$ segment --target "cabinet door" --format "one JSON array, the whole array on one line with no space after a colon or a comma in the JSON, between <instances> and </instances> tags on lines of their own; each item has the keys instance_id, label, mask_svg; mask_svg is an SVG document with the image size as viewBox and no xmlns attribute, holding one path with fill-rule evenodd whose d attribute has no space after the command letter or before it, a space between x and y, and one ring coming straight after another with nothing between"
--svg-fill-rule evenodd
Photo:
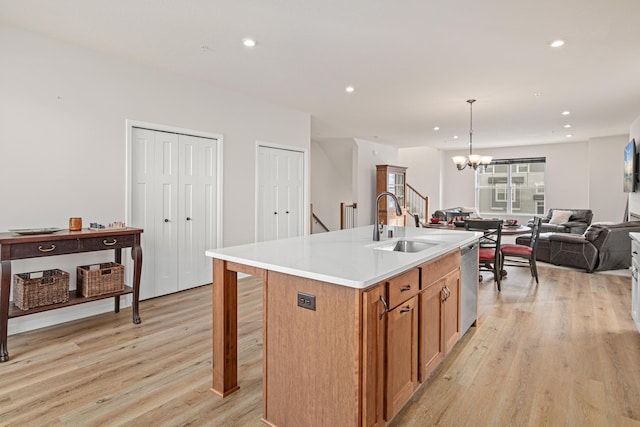
<instances>
[{"instance_id":1,"label":"cabinet door","mask_svg":"<svg viewBox=\"0 0 640 427\"><path fill-rule=\"evenodd\" d=\"M258 206L257 223L257 241L259 242L298 236L304 233L304 152L262 146L258 146L257 179L257 202Z\"/></svg>"},{"instance_id":2,"label":"cabinet door","mask_svg":"<svg viewBox=\"0 0 640 427\"><path fill-rule=\"evenodd\" d=\"M385 309L382 299L387 300L385 288L384 283L363 294L363 357L362 380L362 426L377 426L384 425L384 367L385 353L386 321Z\"/></svg>"},{"instance_id":3,"label":"cabinet door","mask_svg":"<svg viewBox=\"0 0 640 427\"><path fill-rule=\"evenodd\" d=\"M460 335L460 274L458 269L448 275L443 279L445 288L448 292L444 305L443 320L442 325L443 329L444 351L445 356L450 351L458 340Z\"/></svg>"},{"instance_id":4,"label":"cabinet door","mask_svg":"<svg viewBox=\"0 0 640 427\"><path fill-rule=\"evenodd\" d=\"M387 356L386 371L387 376L386 387L386 410L385 417L388 422L400 410L416 389L418 384L418 312L417 308L418 296L416 295L389 312L388 315L386 352Z\"/></svg>"},{"instance_id":5,"label":"cabinet door","mask_svg":"<svg viewBox=\"0 0 640 427\"><path fill-rule=\"evenodd\" d=\"M444 308L443 297L445 294L443 291L444 279L437 281L429 286L419 295L420 311L420 317L419 321L420 327L420 381L424 383L430 374L439 364L443 360L444 354L444 341L442 331L442 325Z\"/></svg>"},{"instance_id":6,"label":"cabinet door","mask_svg":"<svg viewBox=\"0 0 640 427\"><path fill-rule=\"evenodd\" d=\"M216 198L217 184L217 140L185 135L179 135L179 173L178 210L176 220L178 228L178 275L178 289L182 290L212 282L212 262L205 254L205 250L217 247L217 202Z\"/></svg>"}]
</instances>

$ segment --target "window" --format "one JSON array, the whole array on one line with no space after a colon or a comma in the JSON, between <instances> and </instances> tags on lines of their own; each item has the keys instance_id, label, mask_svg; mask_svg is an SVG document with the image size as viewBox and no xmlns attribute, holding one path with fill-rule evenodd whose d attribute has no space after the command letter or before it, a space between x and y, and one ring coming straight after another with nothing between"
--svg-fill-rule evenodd
<instances>
[{"instance_id":1,"label":"window","mask_svg":"<svg viewBox=\"0 0 640 427\"><path fill-rule=\"evenodd\" d=\"M545 210L545 158L523 158L519 159L497 159L485 168L478 168L476 176L476 208L480 214L527 214L531 215L544 214Z\"/></svg>"}]
</instances>

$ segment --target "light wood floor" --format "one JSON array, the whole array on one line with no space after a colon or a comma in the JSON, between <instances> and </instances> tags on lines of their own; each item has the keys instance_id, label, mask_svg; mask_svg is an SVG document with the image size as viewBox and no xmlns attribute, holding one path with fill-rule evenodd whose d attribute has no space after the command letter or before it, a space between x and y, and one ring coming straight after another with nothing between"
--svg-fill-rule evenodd
<instances>
[{"instance_id":1,"label":"light wood floor","mask_svg":"<svg viewBox=\"0 0 640 427\"><path fill-rule=\"evenodd\" d=\"M394 420L392 426L640 426L640 335L630 319L630 277L585 273L540 265L541 285L531 282L526 269L510 268L501 293L497 293L492 279L480 284L480 324L461 339L447 359ZM262 313L261 282L250 278L241 280L239 327L239 391L223 400L208 390L211 384L211 290L208 286L140 303L143 324L136 326L130 322L130 309L8 337L11 360L0 365L0 425L23 426L186 426L262 426Z\"/></svg>"}]
</instances>

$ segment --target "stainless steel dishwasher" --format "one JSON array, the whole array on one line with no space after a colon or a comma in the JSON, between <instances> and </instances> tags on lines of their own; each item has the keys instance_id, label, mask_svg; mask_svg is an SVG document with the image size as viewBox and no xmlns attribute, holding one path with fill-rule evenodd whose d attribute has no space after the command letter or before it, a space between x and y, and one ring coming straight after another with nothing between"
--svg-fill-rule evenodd
<instances>
[{"instance_id":1,"label":"stainless steel dishwasher","mask_svg":"<svg viewBox=\"0 0 640 427\"><path fill-rule=\"evenodd\" d=\"M478 257L478 242L461 247L461 300L460 307L461 311L460 318L460 336L464 335L477 318L479 264Z\"/></svg>"}]
</instances>

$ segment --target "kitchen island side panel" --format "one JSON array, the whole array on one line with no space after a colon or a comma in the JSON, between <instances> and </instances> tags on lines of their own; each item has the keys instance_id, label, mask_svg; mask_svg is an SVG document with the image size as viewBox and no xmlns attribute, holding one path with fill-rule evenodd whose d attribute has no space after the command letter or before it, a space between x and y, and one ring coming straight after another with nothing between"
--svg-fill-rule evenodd
<instances>
[{"instance_id":1,"label":"kitchen island side panel","mask_svg":"<svg viewBox=\"0 0 640 427\"><path fill-rule=\"evenodd\" d=\"M318 426L358 426L360 421L360 367L361 353L360 344L361 290L270 271L265 286L265 377L264 392L265 406L264 419L272 425L281 427L309 425ZM299 291L315 297L315 310L298 307L298 295Z\"/></svg>"}]
</instances>

